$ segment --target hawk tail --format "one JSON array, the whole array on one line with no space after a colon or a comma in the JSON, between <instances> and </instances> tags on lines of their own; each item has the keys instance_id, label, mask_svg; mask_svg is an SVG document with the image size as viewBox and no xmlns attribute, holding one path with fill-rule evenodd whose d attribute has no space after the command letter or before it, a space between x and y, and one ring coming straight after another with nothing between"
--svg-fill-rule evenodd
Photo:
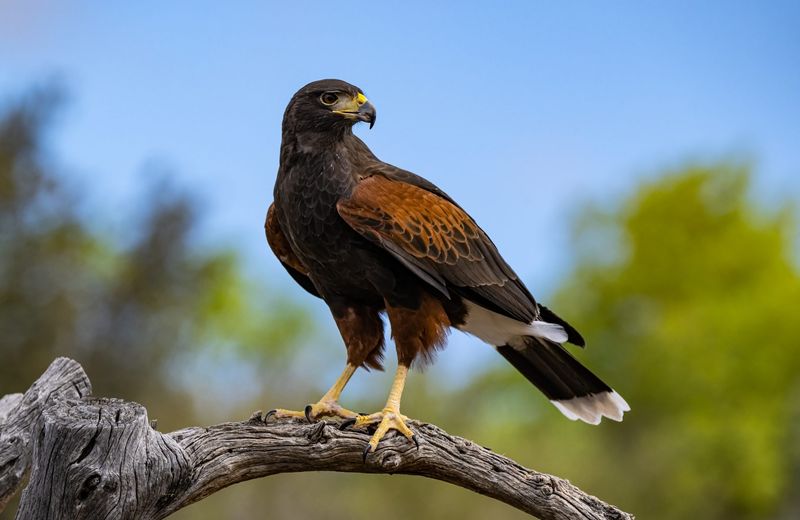
<instances>
[{"instance_id":1,"label":"hawk tail","mask_svg":"<svg viewBox=\"0 0 800 520\"><path fill-rule=\"evenodd\" d=\"M498 352L532 383L568 418L572 420L579 419L590 424L599 424L603 416L616 421L621 421L625 412L631 409L622 397L576 359L559 343L546 338L531 336L520 336L501 346L496 347Z\"/></svg>"},{"instance_id":2,"label":"hawk tail","mask_svg":"<svg viewBox=\"0 0 800 520\"><path fill-rule=\"evenodd\" d=\"M463 299L467 313L462 323L456 326L461 330L474 335L491 345L544 394L568 419L579 420L592 424L598 424L603 416L618 421L622 420L623 413L630 410L624 399L570 354L561 344L567 341L582 347L585 341L575 329L548 309L540 305L540 319L527 323L500 314L468 299Z\"/></svg>"}]
</instances>

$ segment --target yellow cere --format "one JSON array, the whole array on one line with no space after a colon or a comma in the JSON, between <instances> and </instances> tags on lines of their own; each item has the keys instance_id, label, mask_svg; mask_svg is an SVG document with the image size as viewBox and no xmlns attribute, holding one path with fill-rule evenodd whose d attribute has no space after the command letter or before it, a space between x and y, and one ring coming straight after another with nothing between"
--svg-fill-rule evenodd
<instances>
[{"instance_id":1,"label":"yellow cere","mask_svg":"<svg viewBox=\"0 0 800 520\"><path fill-rule=\"evenodd\" d=\"M361 93L358 93L357 97L356 98L358 105L362 105L368 101L366 97Z\"/></svg>"}]
</instances>

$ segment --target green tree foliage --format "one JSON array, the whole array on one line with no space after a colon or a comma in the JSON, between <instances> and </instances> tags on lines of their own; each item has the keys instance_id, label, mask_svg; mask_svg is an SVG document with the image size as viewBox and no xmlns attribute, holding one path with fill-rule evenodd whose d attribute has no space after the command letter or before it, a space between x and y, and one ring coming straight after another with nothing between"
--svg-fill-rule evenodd
<instances>
[{"instance_id":1,"label":"green tree foliage","mask_svg":"<svg viewBox=\"0 0 800 520\"><path fill-rule=\"evenodd\" d=\"M198 224L196 204L191 197L159 184L141 202L119 240L104 236L86 222L79 212L82 200L62 184L58 163L48 155L42 141L60 99L59 92L51 88L35 92L0 115L0 356L0 394L27 387L56 355L69 355L79 360L91 375L97 393L145 401L153 395L183 397L176 393L169 372L181 370L172 363L182 355L219 344L245 351L262 351L269 345L275 354L297 342L302 328L307 328L307 317L289 302L273 307L271 298L254 292L232 253L224 251L201 251L191 245L191 234ZM171 411L173 403L159 399L153 404L154 412Z\"/></svg>"},{"instance_id":2,"label":"green tree foliage","mask_svg":"<svg viewBox=\"0 0 800 520\"><path fill-rule=\"evenodd\" d=\"M613 382L634 408L622 425L601 430L591 453L602 465L590 472L597 483L596 491L620 495L619 502L645 518L757 519L776 515L791 507L798 494L800 392L800 329L797 320L800 280L791 252L797 229L787 208L765 213L752 202L748 189L751 176L748 168L720 165L673 171L643 187L616 211L586 213L576 238L581 252L577 268L558 299L589 340L585 359ZM556 448L569 454L569 445ZM610 461L598 453L614 454Z\"/></svg>"}]
</instances>

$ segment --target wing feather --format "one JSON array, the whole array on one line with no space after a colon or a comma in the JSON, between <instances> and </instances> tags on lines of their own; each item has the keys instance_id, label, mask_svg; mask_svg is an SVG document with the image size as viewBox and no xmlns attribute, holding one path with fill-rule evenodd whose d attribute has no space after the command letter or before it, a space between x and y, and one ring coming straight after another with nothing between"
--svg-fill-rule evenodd
<instances>
[{"instance_id":1,"label":"wing feather","mask_svg":"<svg viewBox=\"0 0 800 520\"><path fill-rule=\"evenodd\" d=\"M403 176L393 178L380 174L374 174L361 180L349 199L340 200L336 207L340 215L354 230L390 252L417 275L447 296L449 288L475 301L487 302L489 306L512 318L529 323L538 317L538 308L532 296L501 256L487 235L464 210L429 182L422 186L412 183L417 177L407 173Z\"/></svg>"}]
</instances>

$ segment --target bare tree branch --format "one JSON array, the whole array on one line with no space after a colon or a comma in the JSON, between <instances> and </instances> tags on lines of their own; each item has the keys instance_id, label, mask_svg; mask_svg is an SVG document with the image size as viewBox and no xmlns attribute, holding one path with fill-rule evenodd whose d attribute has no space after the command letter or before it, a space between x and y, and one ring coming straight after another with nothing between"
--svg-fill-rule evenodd
<instances>
[{"instance_id":1,"label":"bare tree branch","mask_svg":"<svg viewBox=\"0 0 800 520\"><path fill-rule=\"evenodd\" d=\"M61 358L56 361L9 414L5 423L0 423L0 497L7 497L15 491L22 477L5 486L8 467L15 476L33 462L29 485L23 493L17 518L23 520L43 518L58 519L112 518L129 519L161 519L182 508L234 483L285 472L328 471L419 475L448 482L501 501L542 519L630 519L634 517L585 493L563 479L524 468L513 461L429 424L412 423L421 443L418 450L403 437L387 437L365 463L361 457L368 435L357 431L340 431L335 424L322 422L313 424L297 421L264 421L259 411L245 422L225 423L206 428L192 427L164 435L150 427L145 409L139 404L119 400L87 397L88 380L66 393L64 384L83 372L77 363ZM10 425L20 441L16 459L9 466ZM44 392L49 380L60 381L51 388L60 388L62 393ZM23 434L20 430L24 423L30 428Z\"/></svg>"},{"instance_id":2,"label":"bare tree branch","mask_svg":"<svg viewBox=\"0 0 800 520\"><path fill-rule=\"evenodd\" d=\"M34 441L33 437L41 428L43 410L50 404L64 398L79 398L91 394L91 384L81 366L75 361L65 358L57 358L25 394L11 394L0 399L0 512L4 509L11 497L15 494L31 464Z\"/></svg>"}]
</instances>

